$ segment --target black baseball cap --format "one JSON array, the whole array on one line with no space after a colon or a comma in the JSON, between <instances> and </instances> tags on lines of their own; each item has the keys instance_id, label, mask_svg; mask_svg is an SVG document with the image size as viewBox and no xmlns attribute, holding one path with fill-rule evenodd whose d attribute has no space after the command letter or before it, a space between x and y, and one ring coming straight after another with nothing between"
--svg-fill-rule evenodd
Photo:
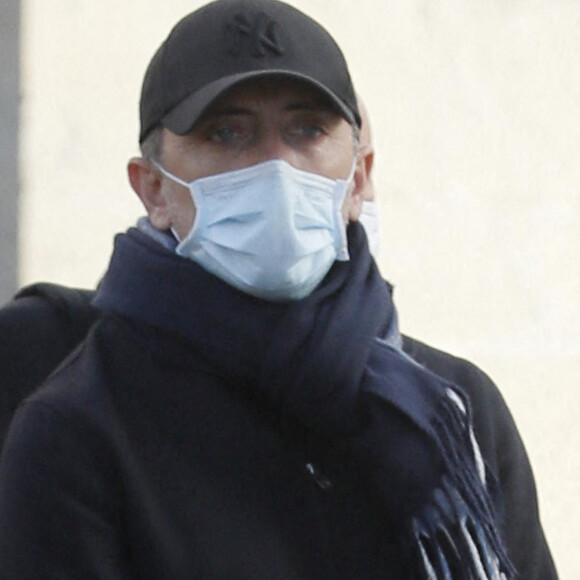
<instances>
[{"instance_id":1,"label":"black baseball cap","mask_svg":"<svg viewBox=\"0 0 580 580\"><path fill-rule=\"evenodd\" d=\"M217 0L200 8L182 19L173 29L151 60L143 82L140 107L140 143L144 140L154 127L161 125L178 135L188 134L206 109L214 100L236 84L252 78L279 75L298 79L313 85L325 94L347 120L360 126L361 122L354 90L345 59L339 47L327 31L308 16L287 4L274 0Z\"/></svg>"}]
</instances>

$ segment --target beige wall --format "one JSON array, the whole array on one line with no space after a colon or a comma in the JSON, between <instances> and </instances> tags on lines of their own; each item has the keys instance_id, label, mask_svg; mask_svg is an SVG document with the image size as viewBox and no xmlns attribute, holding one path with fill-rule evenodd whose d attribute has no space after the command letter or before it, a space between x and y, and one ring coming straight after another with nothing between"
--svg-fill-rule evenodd
<instances>
[{"instance_id":1,"label":"beige wall","mask_svg":"<svg viewBox=\"0 0 580 580\"><path fill-rule=\"evenodd\" d=\"M573 579L580 568L580 478L579 381L580 373L580 274L578 264L580 245L580 69L578 65L580 4L574 0L293 0L330 29L344 49L359 90L365 97L372 117L378 152L376 179L381 193L382 227L381 271L395 284L403 331L477 362L496 380L508 401L528 448L537 477L544 525L563 578ZM160 3L149 0L23 0L23 124L21 157L23 185L21 284L41 279L93 287L106 267L113 233L129 227L142 211L125 181L125 162L136 151L137 107L141 79L148 60L173 23L199 2L172 0Z\"/></svg>"}]
</instances>

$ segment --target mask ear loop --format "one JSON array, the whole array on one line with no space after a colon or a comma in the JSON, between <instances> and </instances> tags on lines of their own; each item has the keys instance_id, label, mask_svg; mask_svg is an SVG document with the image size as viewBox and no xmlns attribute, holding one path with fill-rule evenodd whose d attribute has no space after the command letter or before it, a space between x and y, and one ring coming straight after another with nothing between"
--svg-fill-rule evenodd
<instances>
[{"instance_id":1,"label":"mask ear loop","mask_svg":"<svg viewBox=\"0 0 580 580\"><path fill-rule=\"evenodd\" d=\"M337 261L348 261L350 257L348 250L348 242L346 232L346 225L343 220L342 207L353 181L354 176L358 162L358 155L360 147L358 138L355 138L354 143L354 152L352 164L348 176L343 180L337 180L338 182L342 182L344 185L344 190L342 195L339 199L335 197L335 216L340 234L340 242L337 248Z\"/></svg>"},{"instance_id":2,"label":"mask ear loop","mask_svg":"<svg viewBox=\"0 0 580 580\"><path fill-rule=\"evenodd\" d=\"M342 199L338 200L341 209L348 192L349 187L352 185L354 177L358 163L358 156L360 149L360 144L358 138L355 138L354 147L354 154L353 159L349 173L347 177L343 181L346 185Z\"/></svg>"},{"instance_id":3,"label":"mask ear loop","mask_svg":"<svg viewBox=\"0 0 580 580\"><path fill-rule=\"evenodd\" d=\"M173 181L189 189L190 184L166 170L162 165L152 158L150 161L164 176Z\"/></svg>"},{"instance_id":4,"label":"mask ear loop","mask_svg":"<svg viewBox=\"0 0 580 580\"><path fill-rule=\"evenodd\" d=\"M359 145L357 140L357 142L355 146L355 150L353 160L350 171L345 181L349 184L351 183L354 177L354 176L358 162Z\"/></svg>"},{"instance_id":5,"label":"mask ear loop","mask_svg":"<svg viewBox=\"0 0 580 580\"><path fill-rule=\"evenodd\" d=\"M178 177L173 174L167 170L158 162L154 159L150 159L150 162L167 178L173 181L178 184L190 189L190 184ZM181 244L182 240L176 230L172 227L170 227L170 230L177 241Z\"/></svg>"},{"instance_id":6,"label":"mask ear loop","mask_svg":"<svg viewBox=\"0 0 580 580\"><path fill-rule=\"evenodd\" d=\"M354 137L353 158L353 162L351 168L347 181L352 181L355 173L358 162L358 156L360 152L360 137L355 134Z\"/></svg>"}]
</instances>

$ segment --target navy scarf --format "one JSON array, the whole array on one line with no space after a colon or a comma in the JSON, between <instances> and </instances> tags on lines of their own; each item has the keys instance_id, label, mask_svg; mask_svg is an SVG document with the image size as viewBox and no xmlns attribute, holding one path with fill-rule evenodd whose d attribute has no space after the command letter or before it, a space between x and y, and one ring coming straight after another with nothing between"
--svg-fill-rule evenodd
<instances>
[{"instance_id":1,"label":"navy scarf","mask_svg":"<svg viewBox=\"0 0 580 580\"><path fill-rule=\"evenodd\" d=\"M188 260L178 256L136 229L117 237L110 267L98 290L96 305L180 336L237 384L250 384L281 410L322 436L334 439L354 460L368 482L369 490L383 511L386 523L398 531L401 558L409 564L409 579L443 580L508 579L514 576L498 529L496 516L486 485L486 475L471 431L469 402L459 388L418 365L382 336L397 322L389 285L379 275L360 225L351 223L348 230L350 261L335 263L321 285L305 299L282 304L264 301L240 292Z\"/></svg>"}]
</instances>

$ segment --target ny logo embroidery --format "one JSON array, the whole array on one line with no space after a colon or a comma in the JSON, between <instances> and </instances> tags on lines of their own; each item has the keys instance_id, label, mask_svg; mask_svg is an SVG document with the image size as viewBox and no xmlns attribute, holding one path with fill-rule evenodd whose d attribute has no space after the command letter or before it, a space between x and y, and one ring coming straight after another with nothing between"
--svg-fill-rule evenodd
<instances>
[{"instance_id":1,"label":"ny logo embroidery","mask_svg":"<svg viewBox=\"0 0 580 580\"><path fill-rule=\"evenodd\" d=\"M235 55L239 54L246 48L252 56L259 57L265 56L268 51L277 55L283 55L283 49L280 40L277 23L270 19L266 14L262 13L251 16L247 14L241 13L233 18L226 26L226 36L230 44L229 52Z\"/></svg>"}]
</instances>

